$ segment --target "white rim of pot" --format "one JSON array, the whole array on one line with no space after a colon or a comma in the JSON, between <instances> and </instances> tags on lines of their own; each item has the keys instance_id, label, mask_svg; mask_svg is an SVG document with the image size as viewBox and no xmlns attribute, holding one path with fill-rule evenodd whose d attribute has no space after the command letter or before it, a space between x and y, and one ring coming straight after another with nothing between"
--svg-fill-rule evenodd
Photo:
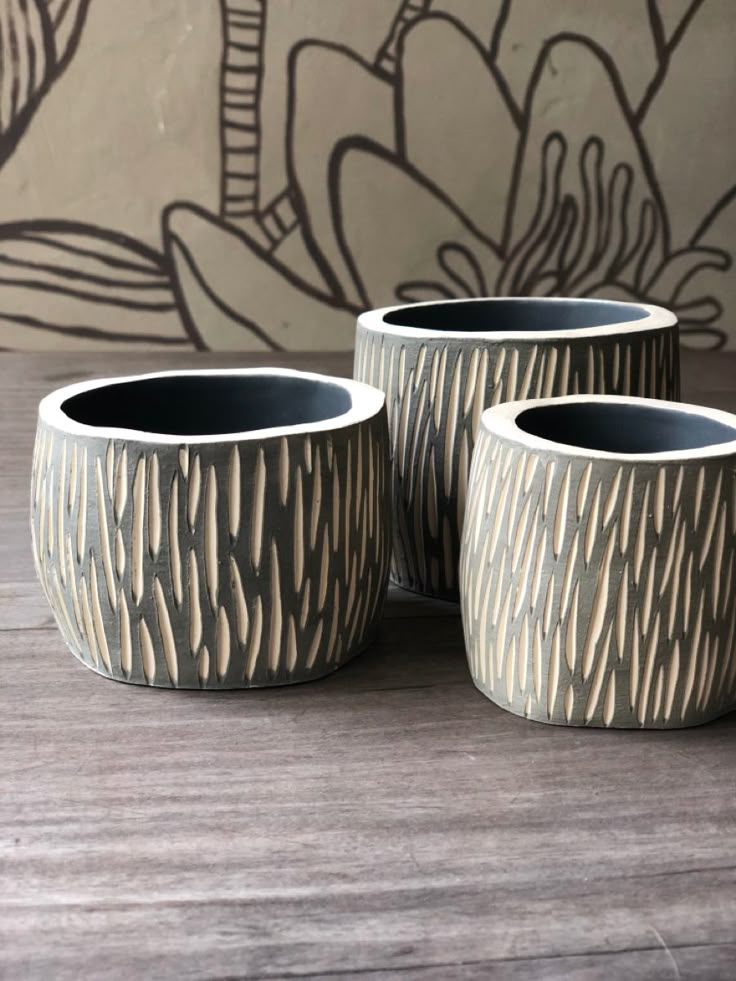
<instances>
[{"instance_id":1,"label":"white rim of pot","mask_svg":"<svg viewBox=\"0 0 736 981\"><path fill-rule=\"evenodd\" d=\"M481 417L481 426L486 432L508 440L531 450L554 451L560 455L596 460L606 460L622 462L652 462L657 463L695 461L736 455L736 415L723 411L693 404L638 397L606 395L573 395L553 398L536 399L501 403L485 410ZM583 405L592 403L615 404L665 410L721 423L734 431L734 439L720 443L714 443L686 449L635 453L614 452L569 444L561 441L547 439L530 433L518 426L517 419L524 412L540 407L569 404Z\"/></svg>"},{"instance_id":2,"label":"white rim of pot","mask_svg":"<svg viewBox=\"0 0 736 981\"><path fill-rule=\"evenodd\" d=\"M411 339L436 340L440 339L479 340L490 342L523 341L536 344L541 341L596 338L622 334L632 334L672 328L678 323L676 315L665 308L647 304L602 298L550 297L504 297L459 298L383 307L363 312L358 318L358 326L373 332ZM486 303L514 301L537 305L575 302L582 304L603 304L621 308L634 307L646 313L645 317L605 325L555 330L503 330L471 331L432 329L385 323L386 315L410 309L443 305Z\"/></svg>"},{"instance_id":3,"label":"white rim of pot","mask_svg":"<svg viewBox=\"0 0 736 981\"><path fill-rule=\"evenodd\" d=\"M368 420L376 416L385 404L385 394L371 385L351 379L291 369L267 367L263 368L173 370L82 381L55 390L41 400L38 411L40 420L45 424L67 434L81 437L112 439L149 444L168 445L190 445L255 441L276 437L339 430ZM160 433L135 429L90 425L73 420L63 409L63 404L74 396L94 390L124 384L165 378L192 377L295 377L341 388L351 396L351 408L344 413L318 421L235 432L191 435Z\"/></svg>"}]
</instances>

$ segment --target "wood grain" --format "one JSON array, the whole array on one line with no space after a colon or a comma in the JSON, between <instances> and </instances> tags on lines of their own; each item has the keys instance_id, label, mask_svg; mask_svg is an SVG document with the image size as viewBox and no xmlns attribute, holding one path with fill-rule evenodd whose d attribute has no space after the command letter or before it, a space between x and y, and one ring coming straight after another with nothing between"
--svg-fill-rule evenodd
<instances>
[{"instance_id":1,"label":"wood grain","mask_svg":"<svg viewBox=\"0 0 736 981\"><path fill-rule=\"evenodd\" d=\"M736 792L735 715L699 729L673 732L603 732L547 728L503 713L475 691L468 677L457 609L393 590L379 644L329 679L285 690L208 694L139 689L108 682L83 669L64 648L33 576L26 498L37 401L45 391L74 378L175 366L233 364L233 356L116 356L0 355L0 613L2 784L0 799L0 977L9 979L236 978L569 979L731 979L736 966ZM736 355L684 354L684 397L736 410ZM284 364L349 374L348 356L281 356ZM268 355L247 357L247 364L274 362Z\"/></svg>"}]
</instances>

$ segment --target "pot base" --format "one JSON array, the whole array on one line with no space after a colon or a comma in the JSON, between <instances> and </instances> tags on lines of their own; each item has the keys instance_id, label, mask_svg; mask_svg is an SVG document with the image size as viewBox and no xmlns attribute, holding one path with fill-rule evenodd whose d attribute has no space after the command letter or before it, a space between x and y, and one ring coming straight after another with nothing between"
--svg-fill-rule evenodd
<instances>
[{"instance_id":1,"label":"pot base","mask_svg":"<svg viewBox=\"0 0 736 981\"><path fill-rule=\"evenodd\" d=\"M512 705L507 704L495 697L474 678L475 688L486 698L500 709L525 720L541 724L566 728L625 730L672 730L693 728L713 722L736 711L735 706L726 706L709 713L705 713L700 716L691 715L684 720L673 719L667 722L649 720L644 724L640 724L634 717L629 720L613 719L608 725L597 718L587 722L574 718L567 720L558 716L549 717L545 715L532 712L528 714Z\"/></svg>"},{"instance_id":2,"label":"pot base","mask_svg":"<svg viewBox=\"0 0 736 981\"><path fill-rule=\"evenodd\" d=\"M356 648L341 658L336 658L335 662L326 667L322 665L311 673L288 678L278 677L271 681L260 681L253 684L228 681L195 685L186 683L177 685L155 682L149 683L137 677L127 678L108 673L103 669L88 662L69 644L65 640L65 644L78 662L93 673L107 680L135 687L165 690L174 690L204 692L263 690L288 687L320 680L330 676L366 651L376 639L378 632L378 627Z\"/></svg>"}]
</instances>

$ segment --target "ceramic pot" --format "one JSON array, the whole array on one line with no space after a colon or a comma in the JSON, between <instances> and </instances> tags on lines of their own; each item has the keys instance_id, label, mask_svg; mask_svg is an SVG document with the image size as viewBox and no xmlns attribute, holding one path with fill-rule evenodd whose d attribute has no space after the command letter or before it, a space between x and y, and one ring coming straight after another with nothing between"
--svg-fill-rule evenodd
<instances>
[{"instance_id":1,"label":"ceramic pot","mask_svg":"<svg viewBox=\"0 0 736 981\"><path fill-rule=\"evenodd\" d=\"M56 391L40 403L32 487L33 550L38 574L68 647L85 665L115 680L166 687L222 689L284 684L318 678L345 663L372 640L381 616L389 565L389 450L383 393L356 382L283 369L177 372L81 383Z\"/></svg>"},{"instance_id":2,"label":"ceramic pot","mask_svg":"<svg viewBox=\"0 0 736 981\"><path fill-rule=\"evenodd\" d=\"M580 396L501 405L484 412L470 476L460 567L462 612L470 670L478 688L501 707L537 721L590 726L672 728L703 723L736 707L736 416L691 405L627 398Z\"/></svg>"},{"instance_id":3,"label":"ceramic pot","mask_svg":"<svg viewBox=\"0 0 736 981\"><path fill-rule=\"evenodd\" d=\"M676 317L662 308L613 301L521 298L447 301L381 309L365 313L358 319L354 375L386 391L393 456L393 539L392 580L408 589L452 600L458 599L457 566L470 460L483 408L503 401L577 393L605 393L679 399L679 355Z\"/></svg>"}]
</instances>

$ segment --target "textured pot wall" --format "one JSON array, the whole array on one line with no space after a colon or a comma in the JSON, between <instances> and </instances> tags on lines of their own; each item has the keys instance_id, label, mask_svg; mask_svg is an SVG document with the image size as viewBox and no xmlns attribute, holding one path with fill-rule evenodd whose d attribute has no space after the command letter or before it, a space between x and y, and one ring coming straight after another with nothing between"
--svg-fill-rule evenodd
<instances>
[{"instance_id":1,"label":"textured pot wall","mask_svg":"<svg viewBox=\"0 0 736 981\"><path fill-rule=\"evenodd\" d=\"M534 450L481 429L472 470L460 568L463 618L469 665L476 685L491 699L512 712L542 721L621 727L673 727L704 722L736 707L736 474L733 457L660 466L639 462L634 465Z\"/></svg>"},{"instance_id":2,"label":"textured pot wall","mask_svg":"<svg viewBox=\"0 0 736 981\"><path fill-rule=\"evenodd\" d=\"M388 571L390 534L383 517L389 506L388 456L385 415L341 430L239 443L168 447L69 437L42 424L38 430L31 497L34 556L39 577L69 649L88 667L119 680L168 687L232 688L287 683L318 677L338 667L371 641L381 617Z\"/></svg>"},{"instance_id":3,"label":"textured pot wall","mask_svg":"<svg viewBox=\"0 0 736 981\"><path fill-rule=\"evenodd\" d=\"M457 569L470 463L483 409L502 401L581 392L632 395L670 399L679 399L679 363L676 327L638 332L626 338L605 337L560 343L547 341L502 343L462 341L445 334L437 341L417 341L368 329L358 323L356 339L355 377L382 389L386 394L392 449L393 485L393 536L392 579L403 586L452 600L458 597Z\"/></svg>"},{"instance_id":4,"label":"textured pot wall","mask_svg":"<svg viewBox=\"0 0 736 981\"><path fill-rule=\"evenodd\" d=\"M736 245L736 142L726 134L736 106L736 25L731 0L544 0L125 0L0 0L0 269L0 348L168 347L350 349L358 309L447 296L551 294L637 299L675 309L687 343L736 346L736 277L729 268Z\"/></svg>"}]
</instances>

